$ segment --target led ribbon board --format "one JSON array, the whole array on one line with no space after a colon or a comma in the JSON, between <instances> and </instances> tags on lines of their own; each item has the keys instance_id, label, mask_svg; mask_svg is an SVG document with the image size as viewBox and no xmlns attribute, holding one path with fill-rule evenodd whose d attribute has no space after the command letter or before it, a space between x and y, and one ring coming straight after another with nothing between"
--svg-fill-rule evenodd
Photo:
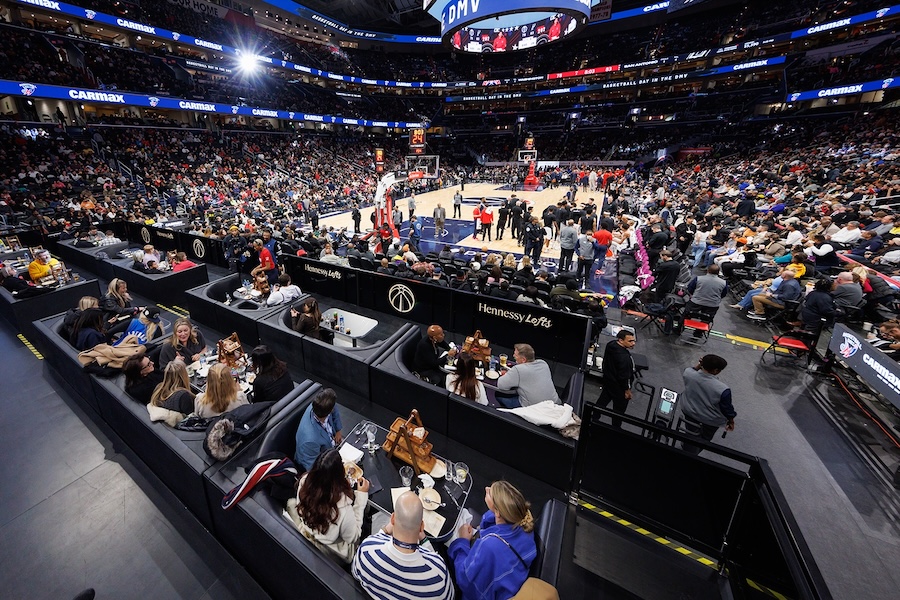
<instances>
[{"instance_id":1,"label":"led ribbon board","mask_svg":"<svg viewBox=\"0 0 900 600\"><path fill-rule=\"evenodd\" d=\"M428 13L441 21L441 37L444 43L459 51L475 53L517 51L560 40L572 35L586 25L590 12L591 0L559 0L552 2L545 0L437 0L427 7Z\"/></svg>"}]
</instances>

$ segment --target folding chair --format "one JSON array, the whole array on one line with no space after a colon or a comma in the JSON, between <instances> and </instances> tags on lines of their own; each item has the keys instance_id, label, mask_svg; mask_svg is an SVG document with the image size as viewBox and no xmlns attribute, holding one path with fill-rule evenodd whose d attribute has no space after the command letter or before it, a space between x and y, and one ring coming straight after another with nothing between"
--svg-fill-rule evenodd
<instances>
[{"instance_id":1,"label":"folding chair","mask_svg":"<svg viewBox=\"0 0 900 600\"><path fill-rule=\"evenodd\" d=\"M696 308L693 310L685 313L679 338L682 342L694 345L701 345L707 342L711 331L714 315Z\"/></svg>"},{"instance_id":2,"label":"folding chair","mask_svg":"<svg viewBox=\"0 0 900 600\"><path fill-rule=\"evenodd\" d=\"M780 350L785 351L789 357L795 359L806 358L806 368L809 369L819 335L819 332L814 332L802 330L795 330L786 333L772 336L772 343L765 349L760 357L760 364L766 364L766 355L771 352L772 356L772 364L777 366L777 358Z\"/></svg>"}]
</instances>

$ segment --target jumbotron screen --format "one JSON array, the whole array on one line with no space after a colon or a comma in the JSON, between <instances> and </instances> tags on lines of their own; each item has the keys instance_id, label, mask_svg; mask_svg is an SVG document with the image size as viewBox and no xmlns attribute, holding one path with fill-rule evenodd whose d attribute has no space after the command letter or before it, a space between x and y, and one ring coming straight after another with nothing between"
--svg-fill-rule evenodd
<instances>
[{"instance_id":1,"label":"jumbotron screen","mask_svg":"<svg viewBox=\"0 0 900 600\"><path fill-rule=\"evenodd\" d=\"M571 15L557 14L549 18L532 23L514 27L487 29L464 28L454 34L451 39L451 44L455 49L472 53L488 53L521 50L552 42L571 31L577 26L577 22Z\"/></svg>"}]
</instances>

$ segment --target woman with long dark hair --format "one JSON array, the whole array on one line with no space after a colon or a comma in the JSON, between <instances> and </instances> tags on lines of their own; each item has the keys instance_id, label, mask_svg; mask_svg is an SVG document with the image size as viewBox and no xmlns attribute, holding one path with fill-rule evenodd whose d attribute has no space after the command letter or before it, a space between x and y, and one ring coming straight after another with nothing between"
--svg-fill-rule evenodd
<instances>
[{"instance_id":1,"label":"woman with long dark hair","mask_svg":"<svg viewBox=\"0 0 900 600\"><path fill-rule=\"evenodd\" d=\"M488 405L488 400L484 386L477 378L476 373L476 362L469 353L465 352L458 355L456 363L456 371L448 374L446 380L446 388L451 392L468 399L483 405Z\"/></svg>"},{"instance_id":2,"label":"woman with long dark hair","mask_svg":"<svg viewBox=\"0 0 900 600\"><path fill-rule=\"evenodd\" d=\"M253 383L253 402L279 401L293 389L293 383L285 363L276 357L266 345L259 345L250 353L251 369L255 376Z\"/></svg>"},{"instance_id":3,"label":"woman with long dark hair","mask_svg":"<svg viewBox=\"0 0 900 600\"><path fill-rule=\"evenodd\" d=\"M106 324L103 317L103 312L97 308L88 308L82 312L76 321L71 333L70 342L79 351L90 349L99 344L108 342L108 338L105 329Z\"/></svg>"},{"instance_id":4,"label":"woman with long dark hair","mask_svg":"<svg viewBox=\"0 0 900 600\"><path fill-rule=\"evenodd\" d=\"M320 339L319 333L322 316L316 298L309 298L301 305L301 312L291 307L292 327L296 332Z\"/></svg>"},{"instance_id":5,"label":"woman with long dark hair","mask_svg":"<svg viewBox=\"0 0 900 600\"><path fill-rule=\"evenodd\" d=\"M304 536L322 549L333 553L347 564L351 562L360 541L364 513L368 499L369 481L361 477L354 492L346 476L339 450L333 449L320 454L310 469L300 480L297 497L288 501L287 510L291 518Z\"/></svg>"}]
</instances>

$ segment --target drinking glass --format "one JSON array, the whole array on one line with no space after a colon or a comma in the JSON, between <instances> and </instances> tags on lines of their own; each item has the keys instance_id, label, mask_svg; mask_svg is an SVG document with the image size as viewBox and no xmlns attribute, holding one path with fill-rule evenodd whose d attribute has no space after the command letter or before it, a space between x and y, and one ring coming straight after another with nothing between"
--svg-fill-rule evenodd
<instances>
[{"instance_id":1,"label":"drinking glass","mask_svg":"<svg viewBox=\"0 0 900 600\"><path fill-rule=\"evenodd\" d=\"M455 464L455 472L454 479L457 484L462 485L465 483L468 475L468 467L464 462L459 462Z\"/></svg>"},{"instance_id":2,"label":"drinking glass","mask_svg":"<svg viewBox=\"0 0 900 600\"><path fill-rule=\"evenodd\" d=\"M405 466L400 468L399 473L401 478L401 482L404 487L408 487L411 485L412 479L414 472L411 466Z\"/></svg>"},{"instance_id":3,"label":"drinking glass","mask_svg":"<svg viewBox=\"0 0 900 600\"><path fill-rule=\"evenodd\" d=\"M375 441L377 430L376 425L369 423L365 428L364 432L366 436L367 442L366 448L368 449L371 454L373 454L377 448Z\"/></svg>"},{"instance_id":4,"label":"drinking glass","mask_svg":"<svg viewBox=\"0 0 900 600\"><path fill-rule=\"evenodd\" d=\"M446 473L445 477L446 481L455 481L455 463L449 459L445 461Z\"/></svg>"},{"instance_id":5,"label":"drinking glass","mask_svg":"<svg viewBox=\"0 0 900 600\"><path fill-rule=\"evenodd\" d=\"M501 368L506 368L508 359L508 356L505 354L500 354L499 357L499 363Z\"/></svg>"}]
</instances>

